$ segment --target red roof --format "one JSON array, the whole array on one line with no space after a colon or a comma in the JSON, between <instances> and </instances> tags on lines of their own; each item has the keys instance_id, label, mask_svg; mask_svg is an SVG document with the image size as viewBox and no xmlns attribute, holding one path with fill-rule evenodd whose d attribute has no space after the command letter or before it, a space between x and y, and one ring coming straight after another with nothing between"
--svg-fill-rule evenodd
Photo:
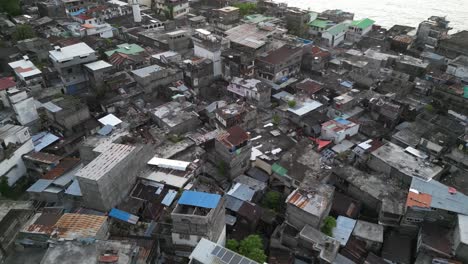
<instances>
[{"instance_id":1,"label":"red roof","mask_svg":"<svg viewBox=\"0 0 468 264\"><path fill-rule=\"evenodd\" d=\"M80 162L80 159L76 158L64 158L58 165L44 175L43 174L42 179L54 180L55 179L61 176L72 169L73 168Z\"/></svg>"},{"instance_id":2,"label":"red roof","mask_svg":"<svg viewBox=\"0 0 468 264\"><path fill-rule=\"evenodd\" d=\"M16 86L16 84L13 80L13 77L5 77L0 79L0 90L5 90L12 87Z\"/></svg>"},{"instance_id":3,"label":"red roof","mask_svg":"<svg viewBox=\"0 0 468 264\"><path fill-rule=\"evenodd\" d=\"M324 50L317 46L312 46L311 51L312 55L315 57L322 57L320 58L329 57L331 55L329 51Z\"/></svg>"},{"instance_id":4,"label":"red roof","mask_svg":"<svg viewBox=\"0 0 468 264\"><path fill-rule=\"evenodd\" d=\"M230 148L233 147L238 146L249 139L249 135L245 130L238 126L234 126L234 127L229 128L226 133L221 135L218 139L219 141L223 142L226 146Z\"/></svg>"}]
</instances>

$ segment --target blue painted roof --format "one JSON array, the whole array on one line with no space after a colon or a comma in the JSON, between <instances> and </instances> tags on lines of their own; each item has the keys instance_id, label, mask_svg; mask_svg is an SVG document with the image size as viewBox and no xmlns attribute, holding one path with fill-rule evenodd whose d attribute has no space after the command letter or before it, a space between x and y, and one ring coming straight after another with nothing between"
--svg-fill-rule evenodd
<instances>
[{"instance_id":1,"label":"blue painted roof","mask_svg":"<svg viewBox=\"0 0 468 264\"><path fill-rule=\"evenodd\" d=\"M114 208L113 207L109 213L109 216L120 220L126 222L133 224L136 224L138 221L139 217L136 216L121 210Z\"/></svg>"},{"instance_id":2,"label":"blue painted roof","mask_svg":"<svg viewBox=\"0 0 468 264\"><path fill-rule=\"evenodd\" d=\"M82 196L81 190L79 184L77 180L74 180L70 186L66 189L65 193L69 195L76 196Z\"/></svg>"},{"instance_id":3,"label":"blue painted roof","mask_svg":"<svg viewBox=\"0 0 468 264\"><path fill-rule=\"evenodd\" d=\"M345 125L347 125L351 123L351 122L345 119L340 118L336 118L338 119L334 119L339 123Z\"/></svg>"},{"instance_id":4,"label":"blue painted roof","mask_svg":"<svg viewBox=\"0 0 468 264\"><path fill-rule=\"evenodd\" d=\"M73 12L70 13L71 16L76 16L81 14L85 12L87 10L84 8L81 9L77 11Z\"/></svg>"},{"instance_id":5,"label":"blue painted roof","mask_svg":"<svg viewBox=\"0 0 468 264\"><path fill-rule=\"evenodd\" d=\"M184 191L181 196L178 203L184 205L188 205L206 208L216 208L221 198L222 197L218 194L214 194L201 192L191 191Z\"/></svg>"},{"instance_id":6,"label":"blue painted roof","mask_svg":"<svg viewBox=\"0 0 468 264\"><path fill-rule=\"evenodd\" d=\"M37 181L31 186L27 189L27 192L41 192L45 190L53 181L54 180L50 180L40 179Z\"/></svg>"},{"instance_id":7,"label":"blue painted roof","mask_svg":"<svg viewBox=\"0 0 468 264\"><path fill-rule=\"evenodd\" d=\"M353 87L353 83L348 81L344 81L340 83L341 85L347 88L352 88Z\"/></svg>"},{"instance_id":8,"label":"blue painted roof","mask_svg":"<svg viewBox=\"0 0 468 264\"><path fill-rule=\"evenodd\" d=\"M51 133L43 132L40 133L33 136L32 137L33 142L35 147L34 148L35 151L38 152L50 145L60 139L56 136Z\"/></svg>"},{"instance_id":9,"label":"blue painted roof","mask_svg":"<svg viewBox=\"0 0 468 264\"><path fill-rule=\"evenodd\" d=\"M172 206L171 205L175 198L177 194L177 192L173 190L169 190L168 192L163 199L161 203L164 205L168 206Z\"/></svg>"},{"instance_id":10,"label":"blue painted roof","mask_svg":"<svg viewBox=\"0 0 468 264\"><path fill-rule=\"evenodd\" d=\"M106 125L100 129L97 133L103 136L105 136L111 133L113 129L113 126L111 125Z\"/></svg>"}]
</instances>

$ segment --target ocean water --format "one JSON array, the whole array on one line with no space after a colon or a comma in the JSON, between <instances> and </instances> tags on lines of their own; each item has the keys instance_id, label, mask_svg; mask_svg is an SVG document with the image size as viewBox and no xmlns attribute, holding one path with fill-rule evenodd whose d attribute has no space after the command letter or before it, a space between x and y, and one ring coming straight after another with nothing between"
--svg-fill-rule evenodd
<instances>
[{"instance_id":1,"label":"ocean water","mask_svg":"<svg viewBox=\"0 0 468 264\"><path fill-rule=\"evenodd\" d=\"M277 2L284 2L291 6L320 12L329 9L341 9L355 14L355 19L363 18L367 17L375 20L378 25L388 28L396 24L406 25L416 27L422 21L433 15L442 16L446 16L449 21L451 21L450 25L453 29L451 33L463 30L468 30L468 0L277 0Z\"/></svg>"}]
</instances>

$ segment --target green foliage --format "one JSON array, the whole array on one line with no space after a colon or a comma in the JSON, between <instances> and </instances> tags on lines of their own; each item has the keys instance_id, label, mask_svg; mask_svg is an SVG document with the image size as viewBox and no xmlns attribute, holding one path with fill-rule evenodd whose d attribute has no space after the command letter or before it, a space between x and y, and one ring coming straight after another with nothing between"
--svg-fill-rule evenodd
<instances>
[{"instance_id":1,"label":"green foliage","mask_svg":"<svg viewBox=\"0 0 468 264\"><path fill-rule=\"evenodd\" d=\"M274 210L276 212L278 212L279 211L281 207L282 201L281 193L273 191L268 191L270 192L267 192L262 202L262 205L267 208Z\"/></svg>"},{"instance_id":2,"label":"green foliage","mask_svg":"<svg viewBox=\"0 0 468 264\"><path fill-rule=\"evenodd\" d=\"M244 3L241 3L235 4L232 6L239 8L239 10L241 17L252 14L257 13L257 4L248 2Z\"/></svg>"},{"instance_id":3,"label":"green foliage","mask_svg":"<svg viewBox=\"0 0 468 264\"><path fill-rule=\"evenodd\" d=\"M168 137L169 140L174 143L177 143L183 140L183 138L176 134L170 134Z\"/></svg>"},{"instance_id":4,"label":"green foliage","mask_svg":"<svg viewBox=\"0 0 468 264\"><path fill-rule=\"evenodd\" d=\"M221 176L226 176L227 172L227 165L224 161L220 161L218 164L217 169L218 167L218 171Z\"/></svg>"},{"instance_id":5,"label":"green foliage","mask_svg":"<svg viewBox=\"0 0 468 264\"><path fill-rule=\"evenodd\" d=\"M0 10L1 12L5 12L10 15L12 16L16 16L21 15L20 0L0 0Z\"/></svg>"},{"instance_id":6,"label":"green foliage","mask_svg":"<svg viewBox=\"0 0 468 264\"><path fill-rule=\"evenodd\" d=\"M275 126L278 126L279 125L281 121L281 117L277 114L274 114L272 118L272 121Z\"/></svg>"},{"instance_id":7,"label":"green foliage","mask_svg":"<svg viewBox=\"0 0 468 264\"><path fill-rule=\"evenodd\" d=\"M233 239L228 239L226 243L226 248L227 248L233 251L237 252L239 247L239 242L237 240Z\"/></svg>"},{"instance_id":8,"label":"green foliage","mask_svg":"<svg viewBox=\"0 0 468 264\"><path fill-rule=\"evenodd\" d=\"M298 103L294 100L290 100L289 102L288 100L288 105L290 108L294 108L297 104Z\"/></svg>"},{"instance_id":9,"label":"green foliage","mask_svg":"<svg viewBox=\"0 0 468 264\"><path fill-rule=\"evenodd\" d=\"M433 112L434 110L434 106L430 104L426 104L428 105L425 105L425 109L429 112Z\"/></svg>"},{"instance_id":10,"label":"green foliage","mask_svg":"<svg viewBox=\"0 0 468 264\"><path fill-rule=\"evenodd\" d=\"M332 231L335 226L336 228L336 219L331 216L327 216L324 221L324 223L321 229L322 233L323 233L329 236L332 236Z\"/></svg>"},{"instance_id":11,"label":"green foliage","mask_svg":"<svg viewBox=\"0 0 468 264\"><path fill-rule=\"evenodd\" d=\"M261 237L258 235L249 235L249 236L243 239L240 243L238 253L260 263L264 263L266 261L267 257L265 253L264 254L263 243Z\"/></svg>"},{"instance_id":12,"label":"green foliage","mask_svg":"<svg viewBox=\"0 0 468 264\"><path fill-rule=\"evenodd\" d=\"M0 194L5 197L10 197L11 193L11 189L8 184L8 181L7 177L3 176L0 179Z\"/></svg>"},{"instance_id":13,"label":"green foliage","mask_svg":"<svg viewBox=\"0 0 468 264\"><path fill-rule=\"evenodd\" d=\"M12 35L13 39L16 41L33 38L35 37L35 33L33 29L30 25L17 25L15 31Z\"/></svg>"}]
</instances>

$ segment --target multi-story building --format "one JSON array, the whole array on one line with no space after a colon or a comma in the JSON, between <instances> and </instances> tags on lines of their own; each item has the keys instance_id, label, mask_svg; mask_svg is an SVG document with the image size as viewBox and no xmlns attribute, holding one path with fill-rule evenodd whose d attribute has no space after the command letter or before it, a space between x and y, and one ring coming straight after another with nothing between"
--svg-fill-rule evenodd
<instances>
[{"instance_id":1,"label":"multi-story building","mask_svg":"<svg viewBox=\"0 0 468 264\"><path fill-rule=\"evenodd\" d=\"M223 262L225 258L228 263L231 261L238 261L238 263L253 264L258 264L254 261L237 253L209 240L202 238L197 245L189 257L189 264L209 264Z\"/></svg>"},{"instance_id":2,"label":"multi-story building","mask_svg":"<svg viewBox=\"0 0 468 264\"><path fill-rule=\"evenodd\" d=\"M138 33L138 40L145 45L156 48L162 50L169 50L179 52L183 52L188 51L191 47L191 37L190 33L186 30L176 30L167 32L160 29L156 29L152 28Z\"/></svg>"},{"instance_id":3,"label":"multi-story building","mask_svg":"<svg viewBox=\"0 0 468 264\"><path fill-rule=\"evenodd\" d=\"M337 118L326 122L322 124L321 133L321 138L326 139L333 140L336 145L348 137L354 136L358 133L360 125L355 123L351 121L340 118Z\"/></svg>"},{"instance_id":4,"label":"multi-story building","mask_svg":"<svg viewBox=\"0 0 468 264\"><path fill-rule=\"evenodd\" d=\"M43 104L50 127L61 134L66 136L71 135L78 132L84 132L79 128L85 121L91 118L88 106L82 102L78 99L70 97L65 97L61 98L58 98Z\"/></svg>"},{"instance_id":5,"label":"multi-story building","mask_svg":"<svg viewBox=\"0 0 468 264\"><path fill-rule=\"evenodd\" d=\"M351 25L350 25L346 34L346 40L349 41L353 42L357 42L362 39L361 38L369 33L372 29L375 22L375 21L368 18L363 18L365 19L358 20L351 22Z\"/></svg>"},{"instance_id":6,"label":"multi-story building","mask_svg":"<svg viewBox=\"0 0 468 264\"><path fill-rule=\"evenodd\" d=\"M225 216L225 199L218 194L209 193L194 191L184 191L174 209L171 213L172 227L172 239L175 255L183 257L188 257L197 245L203 238L221 245L225 244L226 237Z\"/></svg>"},{"instance_id":7,"label":"multi-story building","mask_svg":"<svg viewBox=\"0 0 468 264\"><path fill-rule=\"evenodd\" d=\"M0 141L1 145L0 154L0 174L6 177L8 181L8 185L11 186L15 184L18 180L26 174L26 167L21 156L28 153L35 148L27 127L11 125L7 124L0 128Z\"/></svg>"},{"instance_id":8,"label":"multi-story building","mask_svg":"<svg viewBox=\"0 0 468 264\"><path fill-rule=\"evenodd\" d=\"M189 1L187 0L154 0L155 6L156 11L160 13L165 15L169 19L175 19L180 18L188 14L189 12Z\"/></svg>"},{"instance_id":9,"label":"multi-story building","mask_svg":"<svg viewBox=\"0 0 468 264\"><path fill-rule=\"evenodd\" d=\"M250 160L252 148L249 135L245 130L238 126L234 126L219 135L215 142L215 154L213 158L214 163L220 168L220 170L227 178L232 179L244 173L250 166Z\"/></svg>"},{"instance_id":10,"label":"multi-story building","mask_svg":"<svg viewBox=\"0 0 468 264\"><path fill-rule=\"evenodd\" d=\"M218 30L223 32L235 26L240 20L240 13L239 8L230 6L229 6L214 10L216 14L215 25Z\"/></svg>"},{"instance_id":11,"label":"multi-story building","mask_svg":"<svg viewBox=\"0 0 468 264\"><path fill-rule=\"evenodd\" d=\"M22 125L31 125L35 121L39 119L39 116L36 107L35 100L27 94L27 92L23 90L13 89L9 89L7 93L9 104L14 111L16 115L16 120Z\"/></svg>"},{"instance_id":12,"label":"multi-story building","mask_svg":"<svg viewBox=\"0 0 468 264\"><path fill-rule=\"evenodd\" d=\"M124 200L134 184L140 170L146 166L146 162L152 157L150 148L146 146L134 146L121 144L109 143L96 158L80 170L76 174L81 191L84 206L90 208L103 211L108 211Z\"/></svg>"},{"instance_id":13,"label":"multi-story building","mask_svg":"<svg viewBox=\"0 0 468 264\"><path fill-rule=\"evenodd\" d=\"M448 32L451 28L449 26L450 21L447 21L445 17L432 16L427 20L420 23L417 30L416 39L416 45L430 51L434 51L438 46L440 40L444 39L448 36Z\"/></svg>"},{"instance_id":14,"label":"multi-story building","mask_svg":"<svg viewBox=\"0 0 468 264\"><path fill-rule=\"evenodd\" d=\"M231 81L227 88L227 90L235 94L235 95L245 99L249 102L262 107L269 107L271 100L271 91L272 87L268 84L260 80L254 79L245 79L237 77L234 77Z\"/></svg>"},{"instance_id":15,"label":"multi-story building","mask_svg":"<svg viewBox=\"0 0 468 264\"><path fill-rule=\"evenodd\" d=\"M336 23L340 23L349 20L353 20L354 18L354 13L346 12L342 10L336 9L332 10L326 10L318 15L322 18L332 21Z\"/></svg>"},{"instance_id":16,"label":"multi-story building","mask_svg":"<svg viewBox=\"0 0 468 264\"><path fill-rule=\"evenodd\" d=\"M285 45L280 48L269 52L259 56L256 60L256 75L261 78L275 82L280 82L286 80L300 72L303 51L302 47L296 47L288 45Z\"/></svg>"},{"instance_id":17,"label":"multi-story building","mask_svg":"<svg viewBox=\"0 0 468 264\"><path fill-rule=\"evenodd\" d=\"M86 44L82 42L76 44L64 47L56 46L53 51L49 51L49 57L54 67L58 72L62 82L65 87L65 92L68 94L75 94L87 89L87 79L84 70L84 65L97 60L96 52Z\"/></svg>"},{"instance_id":18,"label":"multi-story building","mask_svg":"<svg viewBox=\"0 0 468 264\"><path fill-rule=\"evenodd\" d=\"M200 57L207 58L213 61L213 76L216 78L220 77L222 73L221 64L221 54L222 50L228 48L229 42L227 39L217 36L206 30L202 29L197 29L195 33L192 37L194 45L194 55Z\"/></svg>"},{"instance_id":19,"label":"multi-story building","mask_svg":"<svg viewBox=\"0 0 468 264\"><path fill-rule=\"evenodd\" d=\"M147 93L151 93L155 94L159 93L161 88L168 85L172 83L183 79L183 72L179 69L170 68L162 67L158 65L152 65L140 69L134 70L131 72L135 80L140 87Z\"/></svg>"},{"instance_id":20,"label":"multi-story building","mask_svg":"<svg viewBox=\"0 0 468 264\"><path fill-rule=\"evenodd\" d=\"M307 32L308 26L308 22L309 24L311 16L310 18L309 12L295 8L289 8L288 10L287 8L285 15L285 19L288 31L289 32L294 35L304 37Z\"/></svg>"},{"instance_id":21,"label":"multi-story building","mask_svg":"<svg viewBox=\"0 0 468 264\"><path fill-rule=\"evenodd\" d=\"M18 81L22 84L26 86L30 86L41 85L43 84L42 72L30 61L28 56L24 56L22 60L17 61L9 63L9 67L10 66L14 72Z\"/></svg>"}]
</instances>

